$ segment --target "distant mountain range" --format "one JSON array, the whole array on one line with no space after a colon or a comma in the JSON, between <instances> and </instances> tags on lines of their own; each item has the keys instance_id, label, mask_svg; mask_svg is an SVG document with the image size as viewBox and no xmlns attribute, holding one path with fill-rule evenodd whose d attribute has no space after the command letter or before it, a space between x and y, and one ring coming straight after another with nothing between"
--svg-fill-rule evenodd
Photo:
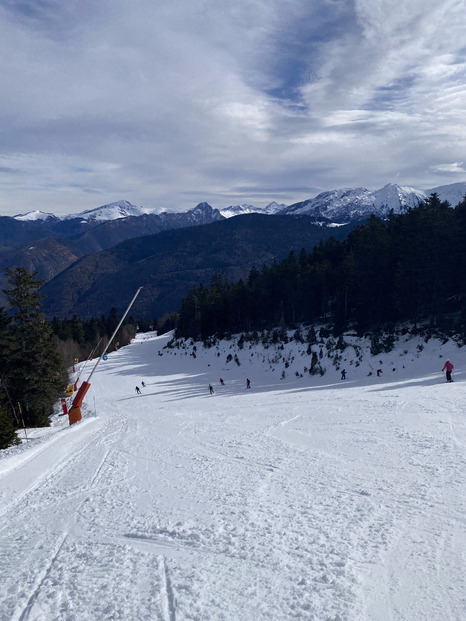
<instances>
[{"instance_id":1,"label":"distant mountain range","mask_svg":"<svg viewBox=\"0 0 466 621\"><path fill-rule=\"evenodd\" d=\"M466 197L466 181L424 190L395 184L387 184L382 188L372 192L365 188L342 188L320 193L315 197L291 205L279 204L274 201L263 208L248 204L231 206L221 210L214 209L204 202L187 212L156 212L147 208L138 207L125 200L118 201L90 210L64 216L57 216L39 211L34 211L12 217L16 221L39 224L45 228L62 233L66 231L59 223L72 223L76 228L75 233L82 232L82 227L93 228L101 223L135 217L137 218L149 215L166 224L166 229L179 227L173 225L179 223L183 226L190 225L205 224L207 220L215 221L220 219L253 213L259 213L269 215L307 215L324 224L340 224L367 217L372 214L385 218L392 209L396 213L402 213L410 208L416 207L432 193L436 193L442 201L447 200L453 208Z\"/></svg>"},{"instance_id":2,"label":"distant mountain range","mask_svg":"<svg viewBox=\"0 0 466 621\"><path fill-rule=\"evenodd\" d=\"M454 207L466 197L466 182L423 190L390 184L374 192L361 188L347 188L324 192L313 198L289 206L272 202L263 209L252 205L238 205L219 210L204 202L186 212L160 212L136 206L124 200L81 212L60 217L38 211L12 217L0 217L0 306L6 305L6 298L1 291L7 284L3 267L21 266L38 273L39 277L50 283L43 290L50 298L45 307L49 315L65 316L70 314L106 313L120 296L109 292L108 286L119 288L122 281L121 269L131 274L131 284L138 282L138 272L146 286L141 301L151 294L157 302L145 304L144 312L157 313L175 310L189 285L208 281L214 271L218 271L232 278L244 277L253 264L259 267L263 263L283 256L295 246L293 240L310 251L313 244L331 235L341 238L356 224L374 214L384 218L392 210L398 214L416 206L433 192ZM144 269L133 271L133 266L117 256L128 252L130 240L134 240L135 247L153 248L152 256L148 250L143 262ZM235 229L217 225L211 230L220 236L217 242L225 247L225 255L208 247L216 247L208 227L235 220ZM239 236L226 268L226 262L232 229ZM276 254L269 247L264 251L264 235L269 235L276 245ZM186 249L195 246L203 254L200 258ZM241 240L243 224L246 228L247 248ZM301 225L305 227L306 237L302 239L298 233ZM210 242L202 245L198 236L203 234ZM247 219L261 214L252 227ZM145 272L146 265L152 265L150 275ZM149 237L148 246L140 238ZM106 284L102 295L102 277ZM178 236L173 231L183 229ZM92 295L89 286L95 284ZM298 227L291 222L298 219ZM312 234L307 233L312 223ZM341 229L337 236L335 227ZM76 291L81 292L77 301ZM173 240L171 248L167 240ZM104 253L111 248L112 254ZM199 264L199 269L190 268Z\"/></svg>"},{"instance_id":3,"label":"distant mountain range","mask_svg":"<svg viewBox=\"0 0 466 621\"><path fill-rule=\"evenodd\" d=\"M7 286L4 267L22 266L32 272L37 270L39 278L48 281L80 258L92 254L101 252L126 240L154 234L173 229L194 227L224 219L217 210L204 203L199 204L193 209L183 213L143 213L135 215L137 208L126 201L120 201L93 210L60 218L51 214L36 212L14 217L0 217L0 306L5 306L7 302L2 290Z\"/></svg>"}]
</instances>

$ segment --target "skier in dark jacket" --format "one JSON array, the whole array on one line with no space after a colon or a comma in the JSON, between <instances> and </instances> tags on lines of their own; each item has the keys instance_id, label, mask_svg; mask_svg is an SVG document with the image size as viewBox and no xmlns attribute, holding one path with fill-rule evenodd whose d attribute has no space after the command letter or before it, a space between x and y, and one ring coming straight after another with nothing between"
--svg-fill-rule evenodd
<instances>
[{"instance_id":1,"label":"skier in dark jacket","mask_svg":"<svg viewBox=\"0 0 466 621\"><path fill-rule=\"evenodd\" d=\"M249 379L247 379L246 382L246 388L249 389L251 388L251 384Z\"/></svg>"},{"instance_id":2,"label":"skier in dark jacket","mask_svg":"<svg viewBox=\"0 0 466 621\"><path fill-rule=\"evenodd\" d=\"M138 386L137 387L136 385L135 390L137 394L141 394L141 392Z\"/></svg>"},{"instance_id":3,"label":"skier in dark jacket","mask_svg":"<svg viewBox=\"0 0 466 621\"><path fill-rule=\"evenodd\" d=\"M210 383L209 386L209 390L210 394L214 394L214 390L212 385Z\"/></svg>"},{"instance_id":4,"label":"skier in dark jacket","mask_svg":"<svg viewBox=\"0 0 466 621\"><path fill-rule=\"evenodd\" d=\"M341 379L344 380L346 379L346 371L344 368L341 372Z\"/></svg>"}]
</instances>

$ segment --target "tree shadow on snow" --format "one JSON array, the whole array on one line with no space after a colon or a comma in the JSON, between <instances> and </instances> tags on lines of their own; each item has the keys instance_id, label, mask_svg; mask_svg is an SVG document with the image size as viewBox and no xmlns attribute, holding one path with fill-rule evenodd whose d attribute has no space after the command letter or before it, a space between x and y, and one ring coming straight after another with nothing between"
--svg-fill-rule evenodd
<instances>
[{"instance_id":1,"label":"tree shadow on snow","mask_svg":"<svg viewBox=\"0 0 466 621\"><path fill-rule=\"evenodd\" d=\"M337 371L330 370L323 376L307 376L300 378L289 377L283 381L278 377L256 379L251 368L247 372L245 364L244 379L228 378L229 371L233 370L237 375L241 371L233 367L226 371L225 385L221 386L217 379L212 381L212 376L223 372L214 366L199 373L199 362L180 352L164 353L161 357L154 348L143 361L139 356L136 361L130 350L121 349L116 356L111 355L105 363L108 372L135 378L134 382L141 388L141 394L134 393L134 384L132 388L132 394L118 400L123 401L157 396L163 397L168 401L185 400L191 398L216 398L248 396L253 393L275 392L306 393L325 390L344 390L349 388L366 387L373 391L388 391L417 386L432 386L445 383L445 375L440 372L415 377L407 372L404 378L402 370L397 371L396 377L387 373L379 378L375 374L352 379L350 373L346 380L341 380ZM464 381L466 371L454 371L453 378L457 381ZM246 373L250 373L251 389L246 388ZM214 394L209 394L209 383L213 384ZM146 384L143 389L140 382L143 378ZM125 361L129 365L124 368ZM332 372L335 377L331 378Z\"/></svg>"}]
</instances>

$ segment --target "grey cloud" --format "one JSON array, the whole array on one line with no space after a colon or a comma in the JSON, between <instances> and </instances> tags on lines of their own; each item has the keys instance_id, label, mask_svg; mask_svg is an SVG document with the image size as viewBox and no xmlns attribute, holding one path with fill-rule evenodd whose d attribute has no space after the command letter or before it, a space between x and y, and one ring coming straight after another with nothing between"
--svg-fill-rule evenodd
<instances>
[{"instance_id":1,"label":"grey cloud","mask_svg":"<svg viewBox=\"0 0 466 621\"><path fill-rule=\"evenodd\" d=\"M0 174L14 175L18 175L22 174L22 171L11 167L4 166L0 166Z\"/></svg>"},{"instance_id":2,"label":"grey cloud","mask_svg":"<svg viewBox=\"0 0 466 621\"><path fill-rule=\"evenodd\" d=\"M402 6L391 0L360 0L348 3L325 0L271 0L267 2L243 0L227 4L194 0L160 4L148 0L60 2L53 0L7 2L0 10L0 54L3 83L9 86L0 91L0 210L19 212L31 201L49 211L54 206L74 210L76 203L92 209L95 194L107 202L121 197L148 206L191 207L205 196L221 207L240 196L243 203L290 194L290 203L322 190L351 185L377 188L392 180L431 188L464 173L461 166L450 166L464 159L466 136L463 119L466 102L465 58L459 5L454 1L418 0Z\"/></svg>"},{"instance_id":3,"label":"grey cloud","mask_svg":"<svg viewBox=\"0 0 466 621\"><path fill-rule=\"evenodd\" d=\"M88 25L97 17L102 15L100 8L106 2L96 3L86 0L82 0L78 2L71 0L4 0L2 4L6 14L9 18L26 29L39 33L45 37L58 40L62 42Z\"/></svg>"}]
</instances>

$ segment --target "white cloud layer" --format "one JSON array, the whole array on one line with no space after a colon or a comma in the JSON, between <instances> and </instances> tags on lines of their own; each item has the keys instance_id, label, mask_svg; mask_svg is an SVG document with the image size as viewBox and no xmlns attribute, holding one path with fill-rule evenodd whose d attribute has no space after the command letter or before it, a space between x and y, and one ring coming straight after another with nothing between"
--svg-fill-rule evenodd
<instances>
[{"instance_id":1,"label":"white cloud layer","mask_svg":"<svg viewBox=\"0 0 466 621\"><path fill-rule=\"evenodd\" d=\"M377 188L391 181L425 188L464 180L466 85L466 47L464 43L465 0L415 0L401 5L393 0L240 0L233 3L208 0L157 1L85 0L5 0L0 9L0 49L2 84L0 91L0 216L37 209L59 213L78 211L123 198L148 207L186 210L203 199L220 208L236 203L295 202L325 189L347 186Z\"/></svg>"}]
</instances>

